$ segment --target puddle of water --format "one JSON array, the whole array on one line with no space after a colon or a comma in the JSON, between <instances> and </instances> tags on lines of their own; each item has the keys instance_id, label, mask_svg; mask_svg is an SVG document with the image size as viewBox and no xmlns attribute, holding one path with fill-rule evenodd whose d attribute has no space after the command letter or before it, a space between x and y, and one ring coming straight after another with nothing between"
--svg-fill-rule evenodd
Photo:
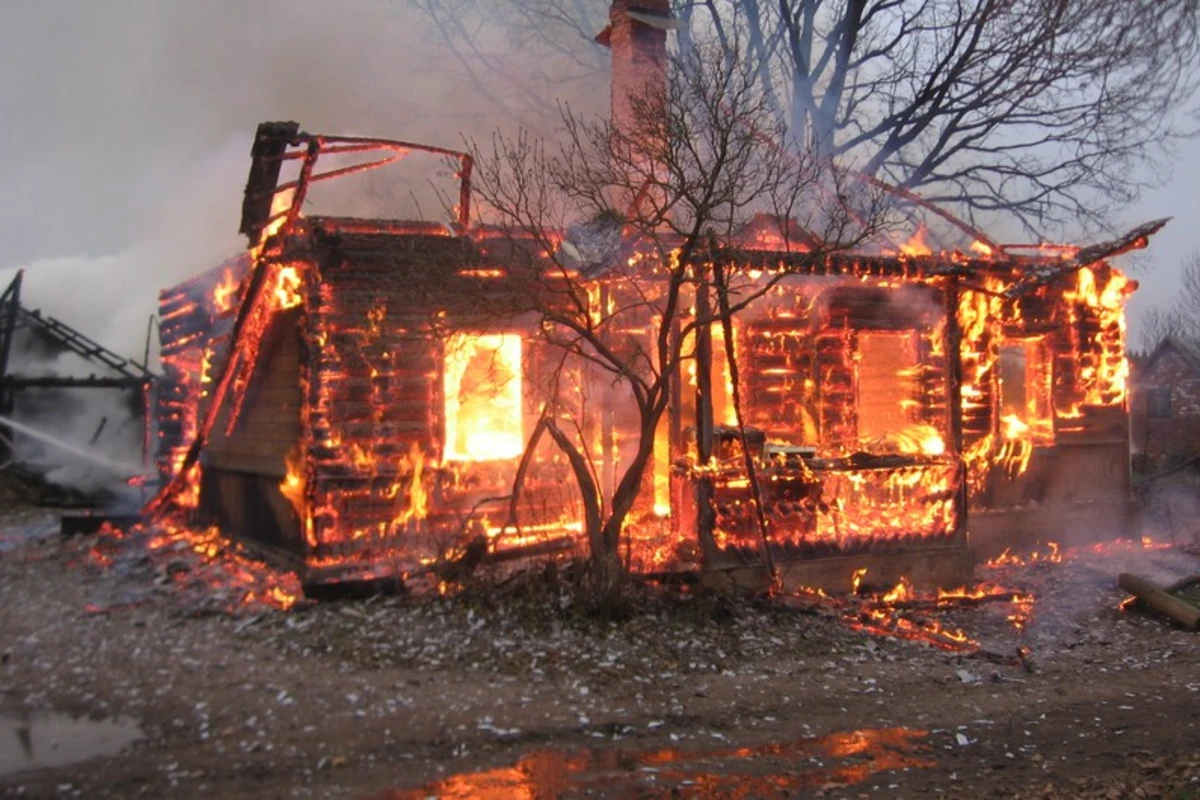
<instances>
[{"instance_id":1,"label":"puddle of water","mask_svg":"<svg viewBox=\"0 0 1200 800\"><path fill-rule=\"evenodd\" d=\"M928 732L901 728L853 731L753 747L703 751L668 749L649 751L533 751L510 767L455 775L419 788L394 790L379 796L375 800L553 800L574 789L611 796L690 798L752 798L782 796L806 787L858 784L881 772L932 767L934 762L920 756L930 748L922 742Z\"/></svg>"},{"instance_id":2,"label":"puddle of water","mask_svg":"<svg viewBox=\"0 0 1200 800\"><path fill-rule=\"evenodd\" d=\"M26 715L0 715L0 776L30 769L66 766L95 757L116 755L145 735L135 721L121 717L98 720L53 713L37 713Z\"/></svg>"}]
</instances>

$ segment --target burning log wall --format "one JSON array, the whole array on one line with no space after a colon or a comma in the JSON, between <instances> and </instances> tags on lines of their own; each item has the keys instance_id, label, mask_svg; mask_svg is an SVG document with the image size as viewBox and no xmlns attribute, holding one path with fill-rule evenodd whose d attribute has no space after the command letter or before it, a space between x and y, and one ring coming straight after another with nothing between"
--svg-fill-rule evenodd
<instances>
[{"instance_id":1,"label":"burning log wall","mask_svg":"<svg viewBox=\"0 0 1200 800\"><path fill-rule=\"evenodd\" d=\"M287 479L300 489L291 493L303 532L303 552L311 568L332 575L380 567L409 576L462 555L473 540L493 552L542 542L571 526L578 531L576 500L547 442L533 448L516 503L510 499L517 465L535 423L533 390L542 356L505 292L502 267L473 265L475 246L437 226L404 225L318 218L301 221L285 238L281 256L303 275L302 437L295 441ZM514 510L517 526L505 530Z\"/></svg>"},{"instance_id":2,"label":"burning log wall","mask_svg":"<svg viewBox=\"0 0 1200 800\"><path fill-rule=\"evenodd\" d=\"M956 535L957 459L945 453L950 421L947 381L945 302L936 290L894 286L891 282L792 278L780 283L738 323L746 413L752 424L765 435L762 456L762 482L772 545L780 548L779 558L809 558L952 541ZM716 478L717 544L720 549L750 561L759 547L747 477L733 458Z\"/></svg>"},{"instance_id":3,"label":"burning log wall","mask_svg":"<svg viewBox=\"0 0 1200 800\"><path fill-rule=\"evenodd\" d=\"M555 541L574 547L580 516L564 463L548 442L536 443L519 496L519 529L510 530L512 483L541 399L536 385L553 370L508 294L504 265L481 262L477 244L434 226L319 218L298 221L268 253L260 269L275 276L277 303L239 390L214 417L202 481L207 512L230 528L290 549L315 569L333 572L373 565L409 575L462 555L476 539L489 551ZM780 559L796 559L962 545L958 452L969 457L976 505L995 500L999 474L1012 483L1014 454L1033 451L1035 421L1004 429L1003 343L1017 342L1035 386L1024 387L1029 409L1042 409L1047 392L1065 420L1105 410L1085 401L1124 402L1110 360L1121 334L1110 307L1119 276L1103 267L1015 299L1002 295L1015 282L990 275L979 290L956 288L966 275L985 273L953 262L879 261L784 280L734 326L748 420L764 434L758 444L771 544ZM192 421L204 415L205 362L220 365L230 316L187 284L164 295L166 357L185 378L164 413L170 423L190 396ZM716 486L718 558L752 563L759 544L747 480L730 437L708 476ZM471 359L495 360L508 350L508 381L521 381L515 427L493 417L477 432L458 413L471 407ZM628 535L639 546L634 568L661 570L688 560L688 512L675 492L673 534L649 513L637 514ZM596 439L598 454L617 462L625 419L611 408L583 434ZM475 455L469 440L490 436L490 453ZM1079 353L1080 373L1057 366ZM495 406L502 393L496 389L481 406ZM961 363L955 364L954 340L962 341ZM178 445L163 455L177 464ZM953 412L961 391L961 419Z\"/></svg>"},{"instance_id":4,"label":"burning log wall","mask_svg":"<svg viewBox=\"0 0 1200 800\"><path fill-rule=\"evenodd\" d=\"M1052 280L1028 281L1030 269L1052 269L1056 259L1042 258L1006 272L998 264L981 291L965 292L959 316L964 332L964 439L971 491L973 545L983 553L996 552L1051 528L1069 540L1074 529L1090 530L1093 536L1124 533L1129 510L1129 448L1123 304L1136 285L1103 261L1058 271Z\"/></svg>"},{"instance_id":5,"label":"burning log wall","mask_svg":"<svg viewBox=\"0 0 1200 800\"><path fill-rule=\"evenodd\" d=\"M213 380L214 357L226 349L236 307L240 298L240 287L250 268L250 259L243 255L231 259L210 271L160 293L159 310L159 335L163 375L157 388L155 416L158 441L156 459L160 475L169 480L178 472L188 449L197 436L206 386Z\"/></svg>"}]
</instances>

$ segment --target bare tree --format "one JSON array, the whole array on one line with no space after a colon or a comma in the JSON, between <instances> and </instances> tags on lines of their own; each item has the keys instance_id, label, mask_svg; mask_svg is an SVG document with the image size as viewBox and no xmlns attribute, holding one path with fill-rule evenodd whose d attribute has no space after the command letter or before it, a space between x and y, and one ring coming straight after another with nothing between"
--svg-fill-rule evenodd
<instances>
[{"instance_id":1,"label":"bare tree","mask_svg":"<svg viewBox=\"0 0 1200 800\"><path fill-rule=\"evenodd\" d=\"M1178 336L1190 338L1200 338L1200 250L1181 263L1177 291L1172 303L1165 306L1153 306L1143 314L1141 322L1140 347L1145 352L1150 352L1167 336Z\"/></svg>"},{"instance_id":2,"label":"bare tree","mask_svg":"<svg viewBox=\"0 0 1200 800\"><path fill-rule=\"evenodd\" d=\"M726 2L675 0L681 49L710 33L725 49L747 59L772 112L794 140L817 154L952 207L977 222L997 212L1011 212L1036 236L1065 221L1103 223L1113 203L1129 203L1152 178L1153 172L1134 168L1156 164L1171 141L1187 132L1184 111L1197 85L1199 0L797 0ZM543 44L561 46L565 29L586 33L596 7L573 0L494 0L465 16L503 26L522 42L541 35ZM475 37L468 30L440 25L445 44L467 64L478 55ZM484 98L512 75L494 72L479 88ZM436 4L418 3L432 20Z\"/></svg>"},{"instance_id":3,"label":"bare tree","mask_svg":"<svg viewBox=\"0 0 1200 800\"><path fill-rule=\"evenodd\" d=\"M447 117L448 105L497 123L513 123L546 135L559 119L557 101L594 95L594 87L603 81L607 58L602 48L590 41L605 23L604 5L586 0L523 0L517 4L506 0L406 0L426 28L430 46L424 54L422 71L444 85L447 81L453 89L444 93L470 99L460 104L441 102L424 110L439 117ZM461 129L480 129L463 121Z\"/></svg>"},{"instance_id":4,"label":"bare tree","mask_svg":"<svg viewBox=\"0 0 1200 800\"><path fill-rule=\"evenodd\" d=\"M561 140L551 144L528 135L496 136L486 153L476 146L476 190L486 214L512 234L514 249L531 254L528 269L521 270L545 345L562 354L559 364L580 363L606 392L609 406L632 409L632 438L610 485L601 477L603 456L592 446L586 414L565 392L568 381L561 372L551 380L540 424L566 456L581 496L596 596L606 603L619 596L622 583L621 534L642 490L657 434L683 366L705 345L709 327L740 312L774 285L783 274L753 276L726 269L715 283L714 265L724 262L725 241L756 213L797 219L798 226L782 225L783 248L799 246L787 236L802 228L813 257L859 244L883 223L886 198L800 149L779 146L786 136L751 70L703 44L672 60L664 89L650 85L630 99L628 116L620 125L563 111ZM704 295L719 291L720 309L707 310Z\"/></svg>"}]
</instances>

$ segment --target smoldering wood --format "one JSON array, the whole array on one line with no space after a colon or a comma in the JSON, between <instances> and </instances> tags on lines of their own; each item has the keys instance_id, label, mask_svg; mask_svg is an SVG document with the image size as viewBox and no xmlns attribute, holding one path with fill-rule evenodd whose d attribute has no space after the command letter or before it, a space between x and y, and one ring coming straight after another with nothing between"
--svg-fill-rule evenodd
<instances>
[{"instance_id":1,"label":"smoldering wood","mask_svg":"<svg viewBox=\"0 0 1200 800\"><path fill-rule=\"evenodd\" d=\"M865 567L877 584L894 586L904 577L918 590L927 590L970 583L973 577L974 559L966 548L949 546L940 548L823 557L803 560L779 560L777 564L781 589L788 593L802 592L808 589L821 588L826 591L847 594L852 592L854 571ZM762 565L711 569L701 579L701 584L717 591L764 591L771 587L771 579Z\"/></svg>"},{"instance_id":2,"label":"smoldering wood","mask_svg":"<svg viewBox=\"0 0 1200 800\"><path fill-rule=\"evenodd\" d=\"M1195 631L1200 630L1200 608L1179 598L1145 578L1131 573L1121 573L1118 577L1118 584L1151 609L1169 618L1186 630Z\"/></svg>"},{"instance_id":3,"label":"smoldering wood","mask_svg":"<svg viewBox=\"0 0 1200 800\"><path fill-rule=\"evenodd\" d=\"M461 231L465 231L470 224L471 180L473 157L468 153L417 143L375 138L315 135L301 131L296 122L266 122L259 125L251 152L252 164L244 196L240 232L249 238L252 246L257 243L262 231L277 220L295 221L313 182L351 175L386 166L402 158L411 151L421 151L453 158L459 162L459 199L456 221ZM370 162L343 167L319 173L314 170L321 156L332 156L389 150L394 154ZM296 180L283 184L278 183L283 160L302 160L300 175ZM287 190L293 192L288 210L271 214L274 198Z\"/></svg>"},{"instance_id":4,"label":"smoldering wood","mask_svg":"<svg viewBox=\"0 0 1200 800\"><path fill-rule=\"evenodd\" d=\"M239 233L256 238L270 217L274 188L277 183L282 164L281 156L299 132L299 123L290 122L265 122L258 125L251 151L251 165L242 207Z\"/></svg>"},{"instance_id":5,"label":"smoldering wood","mask_svg":"<svg viewBox=\"0 0 1200 800\"><path fill-rule=\"evenodd\" d=\"M1048 285L1078 271L1083 268L1137 249L1143 249L1148 246L1149 237L1161 230L1172 219L1168 217L1152 221L1138 226L1115 239L1078 249L1071 258L1054 265L1037 266L1027 271L1026 276L1019 282L1006 289L1005 294L1009 297L1015 297L1034 291L1043 286Z\"/></svg>"}]
</instances>

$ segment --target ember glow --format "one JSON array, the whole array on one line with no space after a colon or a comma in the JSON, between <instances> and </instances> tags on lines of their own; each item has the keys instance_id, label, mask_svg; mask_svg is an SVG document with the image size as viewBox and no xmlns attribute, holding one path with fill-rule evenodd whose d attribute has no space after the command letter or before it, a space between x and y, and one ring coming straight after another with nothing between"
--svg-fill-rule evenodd
<instances>
[{"instance_id":1,"label":"ember glow","mask_svg":"<svg viewBox=\"0 0 1200 800\"><path fill-rule=\"evenodd\" d=\"M217 526L192 527L173 519L163 519L152 525L135 525L125 531L104 526L90 552L92 562L103 569L110 569L119 561L147 562L171 578L172 583L203 606L210 607L211 597L222 597L220 611L233 615L262 612L264 607L285 610L293 608L301 599L299 580L293 573L279 570L251 557L241 546L230 541ZM92 612L108 610L93 607Z\"/></svg>"},{"instance_id":2,"label":"ember glow","mask_svg":"<svg viewBox=\"0 0 1200 800\"><path fill-rule=\"evenodd\" d=\"M845 619L851 628L881 635L924 642L941 649L952 650L974 650L979 644L960 629L944 625L941 621L931 616L914 614L907 608L923 599L906 577L902 577L892 590L867 598L863 605L847 614Z\"/></svg>"}]
</instances>

